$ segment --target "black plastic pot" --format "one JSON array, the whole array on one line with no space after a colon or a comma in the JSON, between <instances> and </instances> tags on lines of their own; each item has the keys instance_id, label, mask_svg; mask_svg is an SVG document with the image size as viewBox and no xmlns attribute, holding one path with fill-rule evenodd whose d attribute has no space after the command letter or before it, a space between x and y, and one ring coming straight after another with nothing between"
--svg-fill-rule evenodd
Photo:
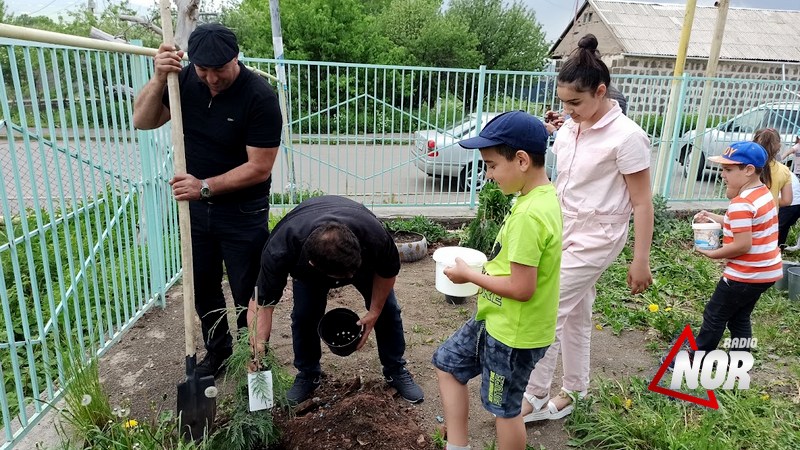
<instances>
[{"instance_id":1,"label":"black plastic pot","mask_svg":"<svg viewBox=\"0 0 800 450\"><path fill-rule=\"evenodd\" d=\"M363 332L363 327L358 325L359 316L352 310L345 308L336 308L329 311L323 316L318 325L318 334L321 339L329 348L331 352L339 356L348 356L354 352L361 337Z\"/></svg>"}]
</instances>

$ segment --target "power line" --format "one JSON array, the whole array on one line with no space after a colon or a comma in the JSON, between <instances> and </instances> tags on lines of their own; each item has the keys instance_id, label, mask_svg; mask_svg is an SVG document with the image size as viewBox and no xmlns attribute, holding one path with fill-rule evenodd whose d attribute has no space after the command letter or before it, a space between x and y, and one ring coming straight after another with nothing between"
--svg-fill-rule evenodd
<instances>
[{"instance_id":1,"label":"power line","mask_svg":"<svg viewBox=\"0 0 800 450\"><path fill-rule=\"evenodd\" d=\"M52 0L51 2L39 9L33 12L29 13L31 16L42 11L43 10L47 8L57 1L58 0Z\"/></svg>"}]
</instances>

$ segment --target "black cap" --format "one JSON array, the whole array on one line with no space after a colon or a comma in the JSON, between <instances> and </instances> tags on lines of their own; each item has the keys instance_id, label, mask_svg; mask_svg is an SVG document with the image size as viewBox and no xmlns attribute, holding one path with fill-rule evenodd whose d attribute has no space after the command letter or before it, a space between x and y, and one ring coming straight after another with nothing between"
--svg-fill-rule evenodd
<instances>
[{"instance_id":1,"label":"black cap","mask_svg":"<svg viewBox=\"0 0 800 450\"><path fill-rule=\"evenodd\" d=\"M232 31L226 27L220 24L213 23L211 24L203 24L197 27L191 34L188 41L188 56L190 61L198 66L213 68L222 67L239 54L239 49L236 37Z\"/></svg>"}]
</instances>

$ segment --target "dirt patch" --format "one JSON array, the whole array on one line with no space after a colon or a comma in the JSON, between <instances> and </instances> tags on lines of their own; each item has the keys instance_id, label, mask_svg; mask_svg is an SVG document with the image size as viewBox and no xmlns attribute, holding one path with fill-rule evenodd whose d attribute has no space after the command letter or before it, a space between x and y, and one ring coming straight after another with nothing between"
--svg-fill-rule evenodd
<instances>
[{"instance_id":1,"label":"dirt patch","mask_svg":"<svg viewBox=\"0 0 800 450\"><path fill-rule=\"evenodd\" d=\"M373 381L364 386L359 376L348 382L329 380L315 392L315 397L298 406L296 416L290 419L284 414L279 414L275 421L283 433L279 450L309 449L332 450L356 448L368 448L378 450L394 450L401 448L412 450L430 449L432 444L427 430L421 427L417 411L411 405L403 406L396 403L391 392L386 390L382 383Z\"/></svg>"},{"instance_id":2,"label":"dirt patch","mask_svg":"<svg viewBox=\"0 0 800 450\"><path fill-rule=\"evenodd\" d=\"M287 449L299 448L305 450L343 448L382 448L403 449L432 448L431 438L443 415L435 373L429 360L437 346L475 313L475 297L470 297L464 305L451 305L435 289L435 263L428 257L416 262L403 264L395 288L402 310L407 345L406 356L408 367L425 393L426 399L420 404L412 405L394 395L394 391L383 380L374 337L361 350L347 357L334 356L323 344L322 367L328 377L315 395L323 405L283 422ZM138 420L147 420L157 416L157 411L175 408L176 386L184 377L184 354L181 292L179 287L171 289L165 310L156 307L146 313L125 336L102 357L100 366L102 379L114 405L129 403L132 416ZM647 336L640 332L625 332L616 337L608 330L594 329L591 362L594 377L618 379L633 375L646 376L657 369L657 361L646 349ZM293 373L290 317L292 306L290 284L275 312L271 347L281 364ZM479 393L480 384L477 379L469 382L470 404L469 428L472 448L483 449L495 439L494 418L482 408ZM528 425L528 441L534 448L567 449L568 436L563 428L564 420ZM347 307L361 314L365 311L363 299L351 286L331 291L328 308ZM234 381L223 377L216 380L222 396L231 395ZM305 441L292 440L296 429L316 437ZM363 388L342 395L356 378L363 381ZM552 393L556 395L561 375L557 372ZM369 431L370 438L359 437L359 431ZM198 341L198 348L202 357L202 343Z\"/></svg>"}]
</instances>

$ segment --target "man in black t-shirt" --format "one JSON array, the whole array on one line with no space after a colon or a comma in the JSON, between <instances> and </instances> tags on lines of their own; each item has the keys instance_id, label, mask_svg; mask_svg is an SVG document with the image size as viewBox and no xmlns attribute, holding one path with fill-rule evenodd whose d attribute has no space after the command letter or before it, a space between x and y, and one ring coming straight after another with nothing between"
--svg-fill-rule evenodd
<instances>
[{"instance_id":1,"label":"man in black t-shirt","mask_svg":"<svg viewBox=\"0 0 800 450\"><path fill-rule=\"evenodd\" d=\"M357 322L365 327L358 349L363 346L374 327L376 334L378 353L386 380L404 398L413 404L423 400L424 394L405 367L405 343L400 310L393 288L400 266L398 250L391 236L373 214L362 205L344 197L323 196L306 200L291 211L275 226L263 251L257 286L258 306L248 309L248 323L255 321L257 329L252 335L257 354L262 352L271 332L274 306L279 302L290 274L293 282L292 334L295 366L299 372L286 397L295 404L309 398L320 383L321 367L321 346L316 327L325 312L328 292L332 288L352 284L364 298L368 312Z\"/></svg>"},{"instance_id":2,"label":"man in black t-shirt","mask_svg":"<svg viewBox=\"0 0 800 450\"><path fill-rule=\"evenodd\" d=\"M176 52L172 45L162 43L155 58L155 74L135 99L133 125L139 129L159 128L171 118L166 86L168 73L178 73L188 174L177 174L169 181L176 201L190 201L196 310L201 319L203 335L207 353L196 369L198 376L217 375L232 352L232 340L225 317L226 304L222 289L223 262L227 273L235 306L242 309L236 320L238 328L247 327L245 310L251 298L258 273L260 253L268 236L268 201L272 169L280 144L282 120L277 96L268 84L243 66L238 60L239 50L235 35L228 29L218 24L199 25L189 37L188 46L190 64L184 68L181 63L182 51Z\"/></svg>"}]
</instances>

